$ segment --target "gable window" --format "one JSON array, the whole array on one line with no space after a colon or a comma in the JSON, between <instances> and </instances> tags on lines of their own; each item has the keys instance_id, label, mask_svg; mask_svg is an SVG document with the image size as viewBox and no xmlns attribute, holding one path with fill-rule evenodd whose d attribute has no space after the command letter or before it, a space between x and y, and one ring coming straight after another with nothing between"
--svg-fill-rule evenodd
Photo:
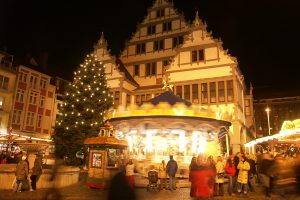
<instances>
[{"instance_id":1,"label":"gable window","mask_svg":"<svg viewBox=\"0 0 300 200\"><path fill-rule=\"evenodd\" d=\"M146 48L145 43L140 43L142 44L137 44L136 47L136 54L146 53L144 52L146 52Z\"/></svg>"},{"instance_id":2,"label":"gable window","mask_svg":"<svg viewBox=\"0 0 300 200\"><path fill-rule=\"evenodd\" d=\"M184 99L189 100L190 100L190 85L184 85Z\"/></svg>"},{"instance_id":3,"label":"gable window","mask_svg":"<svg viewBox=\"0 0 300 200\"><path fill-rule=\"evenodd\" d=\"M210 85L210 102L212 103L216 103L216 82L211 82Z\"/></svg>"},{"instance_id":4,"label":"gable window","mask_svg":"<svg viewBox=\"0 0 300 200\"><path fill-rule=\"evenodd\" d=\"M225 86L224 81L219 81L218 84L218 101L220 102L224 102L225 100Z\"/></svg>"},{"instance_id":5,"label":"gable window","mask_svg":"<svg viewBox=\"0 0 300 200\"><path fill-rule=\"evenodd\" d=\"M228 102L232 102L233 100L233 94L234 96L233 89L233 81L231 80L227 80L227 100Z\"/></svg>"},{"instance_id":6,"label":"gable window","mask_svg":"<svg viewBox=\"0 0 300 200\"><path fill-rule=\"evenodd\" d=\"M182 86L176 86L176 95L180 97L181 99L182 97Z\"/></svg>"},{"instance_id":7,"label":"gable window","mask_svg":"<svg viewBox=\"0 0 300 200\"><path fill-rule=\"evenodd\" d=\"M9 79L8 77L0 75L0 89L2 89L7 90L8 89Z\"/></svg>"},{"instance_id":8,"label":"gable window","mask_svg":"<svg viewBox=\"0 0 300 200\"><path fill-rule=\"evenodd\" d=\"M147 34L150 35L157 33L156 32L156 25L151 25L147 27Z\"/></svg>"},{"instance_id":9,"label":"gable window","mask_svg":"<svg viewBox=\"0 0 300 200\"><path fill-rule=\"evenodd\" d=\"M165 10L163 9L158 10L156 12L156 16L157 18L165 16Z\"/></svg>"},{"instance_id":10,"label":"gable window","mask_svg":"<svg viewBox=\"0 0 300 200\"><path fill-rule=\"evenodd\" d=\"M199 103L198 90L198 84L193 84L192 87L192 102L195 103Z\"/></svg>"},{"instance_id":11,"label":"gable window","mask_svg":"<svg viewBox=\"0 0 300 200\"><path fill-rule=\"evenodd\" d=\"M183 44L183 36L177 36L179 37L174 37L173 39L173 43L172 44L173 48L177 47L179 45Z\"/></svg>"},{"instance_id":12,"label":"gable window","mask_svg":"<svg viewBox=\"0 0 300 200\"><path fill-rule=\"evenodd\" d=\"M172 22L167 22L163 23L163 32L170 31L172 30Z\"/></svg>"},{"instance_id":13,"label":"gable window","mask_svg":"<svg viewBox=\"0 0 300 200\"><path fill-rule=\"evenodd\" d=\"M207 83L201 83L201 103L208 103L208 92Z\"/></svg>"},{"instance_id":14,"label":"gable window","mask_svg":"<svg viewBox=\"0 0 300 200\"><path fill-rule=\"evenodd\" d=\"M164 48L164 40L157 40L159 41L154 41L154 51L163 50Z\"/></svg>"},{"instance_id":15,"label":"gable window","mask_svg":"<svg viewBox=\"0 0 300 200\"><path fill-rule=\"evenodd\" d=\"M152 63L147 63L146 66L146 76L156 75L156 63L154 62Z\"/></svg>"},{"instance_id":16,"label":"gable window","mask_svg":"<svg viewBox=\"0 0 300 200\"><path fill-rule=\"evenodd\" d=\"M199 49L201 50L196 50L192 51L192 56L191 54L192 60L192 62L195 62L204 61L204 49Z\"/></svg>"}]
</instances>

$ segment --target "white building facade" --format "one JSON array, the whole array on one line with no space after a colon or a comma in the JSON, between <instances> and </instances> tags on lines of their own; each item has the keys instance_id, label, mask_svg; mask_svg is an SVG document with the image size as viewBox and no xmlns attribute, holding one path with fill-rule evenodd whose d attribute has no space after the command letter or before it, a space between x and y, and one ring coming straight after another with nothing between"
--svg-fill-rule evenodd
<instances>
[{"instance_id":1,"label":"white building facade","mask_svg":"<svg viewBox=\"0 0 300 200\"><path fill-rule=\"evenodd\" d=\"M232 125L228 131L230 138L230 146L233 153L241 151L244 143L251 138L247 133L247 129L253 126L254 121L253 116L252 89L248 92L236 58L230 55L223 49L221 41L213 38L210 33L206 31L206 25L202 22L197 13L192 24L187 23L182 15L175 10L173 4L166 0L156 0L151 8L149 8L146 16L142 23L138 26L137 30L126 44L124 49L119 58L112 56L107 48L103 33L95 48L94 54L96 54L99 60L105 64L108 83L113 94L115 107L120 106L126 107L131 104L140 104L164 92L162 89L165 82L173 87L174 94L195 104L200 104L204 108L209 109L215 112L217 118L224 113L230 113Z\"/></svg>"}]
</instances>

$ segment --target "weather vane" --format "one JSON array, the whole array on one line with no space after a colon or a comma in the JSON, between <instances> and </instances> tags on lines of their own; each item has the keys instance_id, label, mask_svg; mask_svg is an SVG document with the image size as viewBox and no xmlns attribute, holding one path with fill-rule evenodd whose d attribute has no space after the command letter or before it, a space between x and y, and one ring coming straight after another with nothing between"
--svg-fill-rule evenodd
<instances>
[{"instance_id":1,"label":"weather vane","mask_svg":"<svg viewBox=\"0 0 300 200\"><path fill-rule=\"evenodd\" d=\"M172 84L168 85L168 84L164 79L163 81L164 85L162 89L164 90L173 92L173 85Z\"/></svg>"}]
</instances>

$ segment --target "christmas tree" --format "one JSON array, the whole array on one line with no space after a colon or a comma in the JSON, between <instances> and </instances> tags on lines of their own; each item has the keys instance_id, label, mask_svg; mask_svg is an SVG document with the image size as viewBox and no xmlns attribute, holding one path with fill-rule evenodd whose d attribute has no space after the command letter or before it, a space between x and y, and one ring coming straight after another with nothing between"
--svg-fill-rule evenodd
<instances>
[{"instance_id":1,"label":"christmas tree","mask_svg":"<svg viewBox=\"0 0 300 200\"><path fill-rule=\"evenodd\" d=\"M84 140L89 137L93 137L97 136L100 127L104 121L106 111L112 106L113 102L105 76L105 67L102 63L98 61L95 55L91 54L86 56L86 58L83 64L81 64L78 70L74 72L74 81L67 86L65 94L63 98L63 104L60 109L60 115L56 122L56 124L53 138L55 143L56 155L62 158L63 157L67 158L68 164L75 165L79 164L80 160L76 157L76 153L82 149Z\"/></svg>"}]
</instances>

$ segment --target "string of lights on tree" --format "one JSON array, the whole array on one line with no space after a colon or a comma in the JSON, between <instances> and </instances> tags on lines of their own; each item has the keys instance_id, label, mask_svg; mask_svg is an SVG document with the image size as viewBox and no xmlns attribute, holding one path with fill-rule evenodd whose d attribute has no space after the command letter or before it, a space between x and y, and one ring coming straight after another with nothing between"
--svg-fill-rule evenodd
<instances>
[{"instance_id":1,"label":"string of lights on tree","mask_svg":"<svg viewBox=\"0 0 300 200\"><path fill-rule=\"evenodd\" d=\"M66 87L66 91L63 97L63 103L60 108L60 115L56 123L54 139L58 144L56 144L56 148L60 149L60 145L67 147L63 140L70 140L76 138L75 144L76 143L83 143L78 146L82 146L85 138L90 137L97 136L100 127L103 123L106 111L113 105L112 95L110 94L110 90L107 84L107 79L105 76L105 65L97 60L97 56L93 54L88 54L83 63L74 73L74 80ZM61 152L64 154L67 152Z\"/></svg>"}]
</instances>

